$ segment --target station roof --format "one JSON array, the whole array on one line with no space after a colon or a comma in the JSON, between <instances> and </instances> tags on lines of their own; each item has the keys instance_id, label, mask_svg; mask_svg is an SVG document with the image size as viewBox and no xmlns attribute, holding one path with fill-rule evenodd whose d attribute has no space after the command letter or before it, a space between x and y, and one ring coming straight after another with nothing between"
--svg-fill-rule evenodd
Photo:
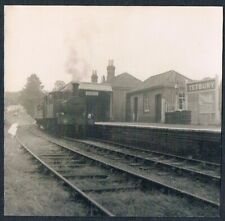
<instances>
[{"instance_id":1,"label":"station roof","mask_svg":"<svg viewBox=\"0 0 225 221\"><path fill-rule=\"evenodd\" d=\"M99 91L106 91L110 92L112 91L112 87L108 84L91 83L87 82L80 82L78 87L80 90L84 90Z\"/></svg>"},{"instance_id":2,"label":"station roof","mask_svg":"<svg viewBox=\"0 0 225 221\"><path fill-rule=\"evenodd\" d=\"M64 92L67 91L72 91L73 89L73 84L75 83L79 84L78 88L79 90L83 90L100 91L106 91L111 92L112 90L112 89L111 85L107 84L103 84L88 82L69 82L60 89L58 91ZM54 92L56 92L55 90Z\"/></svg>"},{"instance_id":3,"label":"station roof","mask_svg":"<svg viewBox=\"0 0 225 221\"><path fill-rule=\"evenodd\" d=\"M122 74L115 76L113 80L112 81L111 85L114 87L123 87L134 88L138 86L142 81L136 78L130 74L128 73L122 73Z\"/></svg>"},{"instance_id":4,"label":"station roof","mask_svg":"<svg viewBox=\"0 0 225 221\"><path fill-rule=\"evenodd\" d=\"M156 88L165 87L175 87L176 84L181 87L185 87L185 81L187 80L188 82L192 81L192 80L177 72L173 70L172 70L159 74L155 75L150 77L144 81L137 87L130 91L129 93L132 93L144 90Z\"/></svg>"}]
</instances>

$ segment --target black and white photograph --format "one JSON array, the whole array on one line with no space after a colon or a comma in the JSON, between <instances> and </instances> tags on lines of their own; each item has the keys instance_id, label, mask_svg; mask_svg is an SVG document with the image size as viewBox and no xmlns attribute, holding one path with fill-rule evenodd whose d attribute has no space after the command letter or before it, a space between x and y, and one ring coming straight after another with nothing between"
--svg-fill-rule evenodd
<instances>
[{"instance_id":1,"label":"black and white photograph","mask_svg":"<svg viewBox=\"0 0 225 221\"><path fill-rule=\"evenodd\" d=\"M223 7L201 6L98 6L61 5L4 5L4 216L107 217L220 217L222 148L221 134L222 110Z\"/></svg>"}]
</instances>

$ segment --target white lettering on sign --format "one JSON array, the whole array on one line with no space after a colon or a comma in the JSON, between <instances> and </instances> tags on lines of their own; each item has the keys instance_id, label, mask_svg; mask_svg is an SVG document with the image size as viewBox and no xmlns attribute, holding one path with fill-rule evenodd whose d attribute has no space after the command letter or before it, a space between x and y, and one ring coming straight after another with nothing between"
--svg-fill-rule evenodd
<instances>
[{"instance_id":1,"label":"white lettering on sign","mask_svg":"<svg viewBox=\"0 0 225 221\"><path fill-rule=\"evenodd\" d=\"M210 80L208 81L204 81L192 83L187 84L187 91L189 92L193 92L203 90L208 90L215 89L215 80Z\"/></svg>"},{"instance_id":2,"label":"white lettering on sign","mask_svg":"<svg viewBox=\"0 0 225 221\"><path fill-rule=\"evenodd\" d=\"M98 94L98 91L87 91L85 92L86 96L98 96L99 92Z\"/></svg>"}]
</instances>

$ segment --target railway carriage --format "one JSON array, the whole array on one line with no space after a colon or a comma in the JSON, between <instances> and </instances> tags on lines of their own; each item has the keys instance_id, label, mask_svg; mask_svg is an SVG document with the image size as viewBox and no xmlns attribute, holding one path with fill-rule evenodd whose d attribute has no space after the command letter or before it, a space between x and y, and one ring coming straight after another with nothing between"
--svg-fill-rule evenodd
<instances>
[{"instance_id":1,"label":"railway carriage","mask_svg":"<svg viewBox=\"0 0 225 221\"><path fill-rule=\"evenodd\" d=\"M37 106L36 109L35 118L38 124L43 126L46 130L52 133L59 135L75 137L82 137L87 135L95 121L109 121L110 113L110 98L112 90L111 86L105 84L91 83L81 82L79 83L70 83L66 85L60 90L51 92L47 95L45 97L42 103Z\"/></svg>"}]
</instances>

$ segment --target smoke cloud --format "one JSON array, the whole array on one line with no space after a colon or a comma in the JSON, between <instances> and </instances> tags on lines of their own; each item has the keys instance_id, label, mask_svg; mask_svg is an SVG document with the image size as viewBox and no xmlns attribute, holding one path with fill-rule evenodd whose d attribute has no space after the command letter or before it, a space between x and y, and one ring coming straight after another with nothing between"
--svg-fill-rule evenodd
<instances>
[{"instance_id":1,"label":"smoke cloud","mask_svg":"<svg viewBox=\"0 0 225 221\"><path fill-rule=\"evenodd\" d=\"M88 66L86 61L80 57L78 55L77 51L75 49L71 49L66 63L65 65L66 69L66 72L72 76L72 81L74 82L78 82L85 78L87 76L88 70Z\"/></svg>"}]
</instances>

